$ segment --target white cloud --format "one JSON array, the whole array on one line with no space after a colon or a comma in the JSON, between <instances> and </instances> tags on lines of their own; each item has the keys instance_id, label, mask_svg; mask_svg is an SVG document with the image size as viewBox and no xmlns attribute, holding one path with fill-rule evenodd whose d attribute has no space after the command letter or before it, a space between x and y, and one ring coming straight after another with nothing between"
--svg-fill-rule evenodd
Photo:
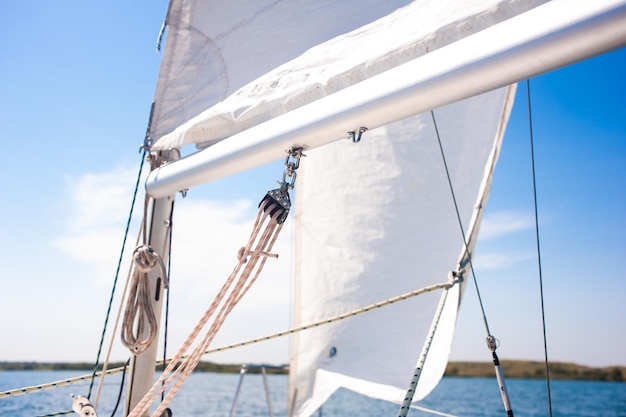
<instances>
[{"instance_id":1,"label":"white cloud","mask_svg":"<svg viewBox=\"0 0 626 417\"><path fill-rule=\"evenodd\" d=\"M221 202L204 200L184 201L176 207L174 240L172 256L173 261L171 290L172 297L171 312L183 324L172 332L173 346L179 345L210 304L222 285L238 263L237 252L249 239L256 211L256 204L250 201ZM258 280L231 313L211 347L216 347L269 334L287 329L290 323L289 308L291 289L291 270L290 253L291 233L290 226L286 225L271 252L279 254L279 259L269 258ZM217 359L229 362L263 360L278 363L286 362L287 349L286 339L275 348L263 353L263 349L252 352L239 349L220 355Z\"/></svg>"},{"instance_id":2,"label":"white cloud","mask_svg":"<svg viewBox=\"0 0 626 417\"><path fill-rule=\"evenodd\" d=\"M477 270L493 270L510 268L518 263L535 258L534 254L521 253L515 252L489 252L482 254L478 254L473 263Z\"/></svg>"},{"instance_id":3,"label":"white cloud","mask_svg":"<svg viewBox=\"0 0 626 417\"><path fill-rule=\"evenodd\" d=\"M65 233L52 240L53 245L63 254L70 258L69 262L76 266L67 269L77 276L82 275L83 281L99 287L107 286L111 284L118 260L134 187L136 172L130 169L120 168L107 172L98 174L88 173L75 180L67 179L67 197L61 210L64 215ZM137 230L131 229L126 246L127 254L132 251L136 237ZM141 201L135 206L135 213L142 213ZM126 275L123 268L121 274Z\"/></svg>"},{"instance_id":4,"label":"white cloud","mask_svg":"<svg viewBox=\"0 0 626 417\"><path fill-rule=\"evenodd\" d=\"M81 233L85 229L92 229L96 227L101 229L124 224L129 212L132 194L136 179L136 171L129 169L120 168L109 172L99 174L87 173L75 181L68 180L67 185L70 196L69 205L65 208L68 215L68 228L75 233ZM137 206L140 208L141 203Z\"/></svg>"},{"instance_id":5,"label":"white cloud","mask_svg":"<svg viewBox=\"0 0 626 417\"><path fill-rule=\"evenodd\" d=\"M486 214L482 221L480 231L479 240L485 240L498 238L504 235L530 229L534 227L534 219L530 216L526 214L518 213L511 211L504 211L490 214Z\"/></svg>"},{"instance_id":6,"label":"white cloud","mask_svg":"<svg viewBox=\"0 0 626 417\"><path fill-rule=\"evenodd\" d=\"M184 199L177 196L173 224L170 343L174 350L181 343L209 305L238 262L236 253L249 239L256 211L256 202L244 200L223 201L200 198L192 194ZM70 183L68 204L63 211L66 215L67 233L54 239L54 245L71 260L67 261L71 285L81 285L81 297L90 298L92 303L103 306L108 299L103 288L110 288L118 258L134 185L133 170L120 169L100 174L88 174ZM287 224L272 251L280 254L280 259L268 258L264 270L252 289L231 314L213 347L225 341L230 343L284 329L289 325L288 307L291 289L290 278L291 266L289 245L291 241L291 229ZM139 222L135 221L127 245L127 256L134 248ZM95 317L89 319L95 329L102 323L104 311L97 309L89 312ZM128 267L127 262L120 275L117 294L118 303ZM274 352L276 357L267 359L281 362L286 354L285 349ZM143 212L141 195L135 210L136 218ZM269 321L260 325L261 320Z\"/></svg>"},{"instance_id":7,"label":"white cloud","mask_svg":"<svg viewBox=\"0 0 626 417\"><path fill-rule=\"evenodd\" d=\"M519 243L520 236L511 236L521 232L527 232L534 229L534 218L530 215L513 211L501 211L493 213L486 214L482 221L474 264L477 269L490 270L505 269L530 259L534 259L535 254L519 249L519 244L513 245L518 247L518 249L503 249L514 247L510 245L500 245L501 241L487 243L487 241L493 241L504 237L516 239L517 243Z\"/></svg>"},{"instance_id":8,"label":"white cloud","mask_svg":"<svg viewBox=\"0 0 626 417\"><path fill-rule=\"evenodd\" d=\"M172 280L184 287L183 291L187 292L190 299L204 298L217 292L220 285L230 274L238 262L237 257L238 250L247 243L251 233L256 209L251 201L222 202L203 200L183 201L176 209L174 220L174 241L172 255L175 265ZM289 241L289 234L285 233L279 239L273 252L288 252L285 244ZM266 263L264 278L276 270L277 261L271 257ZM283 272L286 262L281 262Z\"/></svg>"}]
</instances>

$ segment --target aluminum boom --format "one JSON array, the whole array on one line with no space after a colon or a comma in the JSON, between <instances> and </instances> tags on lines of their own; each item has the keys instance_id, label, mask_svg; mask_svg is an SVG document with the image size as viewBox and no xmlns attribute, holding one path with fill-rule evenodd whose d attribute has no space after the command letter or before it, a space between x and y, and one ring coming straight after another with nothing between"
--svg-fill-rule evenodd
<instances>
[{"instance_id":1,"label":"aluminum boom","mask_svg":"<svg viewBox=\"0 0 626 417\"><path fill-rule=\"evenodd\" d=\"M362 126L372 129L454 102L532 77L626 45L626 0L604 0L584 1L554 0L515 17L321 99L237 134L195 154L156 169L150 174L145 188L152 197L158 198L283 158L285 150L295 146L318 147L347 137L347 132L357 130Z\"/></svg>"}]
</instances>

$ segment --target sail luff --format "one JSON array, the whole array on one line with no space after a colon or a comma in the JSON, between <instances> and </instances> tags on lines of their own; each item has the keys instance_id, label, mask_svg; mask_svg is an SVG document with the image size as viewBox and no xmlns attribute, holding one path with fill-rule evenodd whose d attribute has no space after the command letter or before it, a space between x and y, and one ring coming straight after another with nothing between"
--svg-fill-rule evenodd
<instances>
[{"instance_id":1,"label":"sail luff","mask_svg":"<svg viewBox=\"0 0 626 417\"><path fill-rule=\"evenodd\" d=\"M566 0L555 0L402 65L235 135L191 156L153 171L146 184L147 191L154 197L163 196L273 161L286 149L295 146L317 147L346 137L346 132L357 130L362 126L372 129L407 117L542 73L621 46L626 45L626 1L616 0L579 4L575 8Z\"/></svg>"}]
</instances>

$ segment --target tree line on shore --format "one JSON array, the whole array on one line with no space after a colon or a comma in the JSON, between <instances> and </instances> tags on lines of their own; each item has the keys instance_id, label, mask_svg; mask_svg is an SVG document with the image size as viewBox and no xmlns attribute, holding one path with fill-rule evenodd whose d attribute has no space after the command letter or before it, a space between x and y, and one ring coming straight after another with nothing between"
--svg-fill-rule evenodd
<instances>
[{"instance_id":1,"label":"tree line on shore","mask_svg":"<svg viewBox=\"0 0 626 417\"><path fill-rule=\"evenodd\" d=\"M548 371L551 379L607 381L624 382L626 375L626 366L615 366L600 368L589 367L571 363L554 362L549 364ZM57 370L80 371L93 371L95 364L83 362L76 363L32 362L0 362L0 371L50 371ZM545 362L514 360L500 360L506 378L546 379ZM495 377L493 364L486 362L449 362L444 376L450 377ZM222 364L210 362L200 362L195 372L234 373L239 373L243 365L231 364ZM262 366L267 374L288 373L288 366L258 365L247 365L247 373L260 373ZM126 364L121 363L109 363L108 369L122 367ZM102 368L101 364L98 369Z\"/></svg>"}]
</instances>

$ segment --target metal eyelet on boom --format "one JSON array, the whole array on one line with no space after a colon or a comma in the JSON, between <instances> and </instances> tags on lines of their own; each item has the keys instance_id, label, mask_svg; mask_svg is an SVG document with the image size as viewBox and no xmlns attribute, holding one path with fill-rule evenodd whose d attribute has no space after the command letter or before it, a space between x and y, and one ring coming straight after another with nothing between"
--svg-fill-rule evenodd
<instances>
[{"instance_id":1,"label":"metal eyelet on boom","mask_svg":"<svg viewBox=\"0 0 626 417\"><path fill-rule=\"evenodd\" d=\"M347 132L349 136L353 143L358 143L361 139L362 135L369 129L366 127L360 127L358 131L358 136L355 131L351 131Z\"/></svg>"}]
</instances>

